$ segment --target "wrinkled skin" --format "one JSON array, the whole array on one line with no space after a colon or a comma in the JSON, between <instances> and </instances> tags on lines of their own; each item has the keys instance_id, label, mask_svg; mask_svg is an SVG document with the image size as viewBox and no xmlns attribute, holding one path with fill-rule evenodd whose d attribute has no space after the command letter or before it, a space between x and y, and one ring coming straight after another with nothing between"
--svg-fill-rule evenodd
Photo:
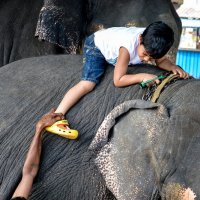
<instances>
[{"instance_id":1,"label":"wrinkled skin","mask_svg":"<svg viewBox=\"0 0 200 200\"><path fill-rule=\"evenodd\" d=\"M0 67L7 64L20 59L30 57L50 54L79 53L83 41L86 36L99 29L114 26L145 26L154 21L162 20L171 26L175 33L175 42L170 52L170 56L174 61L174 56L178 46L181 30L181 22L172 5L171 0L143 0L139 1L133 0L129 0L125 2L123 0L101 1L97 0L93 1L89 0L78 0L74 1L68 0L64 1L52 0L40 0L36 1L32 0L28 1L22 0L1 0L0 5ZM38 40L38 39L43 40L43 42ZM37 37L34 37L35 33Z\"/></svg>"},{"instance_id":2,"label":"wrinkled skin","mask_svg":"<svg viewBox=\"0 0 200 200\"><path fill-rule=\"evenodd\" d=\"M53 107L57 106L66 91L73 85L78 82L81 74L82 56L73 56L62 55L58 56L50 56L30 58L9 64L0 69L0 92L1 96L0 107L0 199L4 200L8 200L11 196L20 179L21 171L26 153L34 133L34 126L41 116ZM105 118L113 108L127 100L136 99L141 99L145 91L137 85L121 88L115 88L112 83L113 71L113 67L109 65L101 83L90 93L79 101L80 102L70 110L66 117L70 121L70 126L79 130L79 138L76 140L68 140L55 135L44 133L43 147L40 170L38 175L34 183L32 192L30 199L34 200L51 199L57 199L61 200L70 199L76 200L85 199L106 200L115 198L107 188L106 183L100 172L94 162L95 155L88 148L92 141L99 127ZM161 132L164 136L162 142L157 144L162 149L163 145L174 148L169 157L167 149L164 157L160 156L160 162L167 167L160 176L162 177L158 182L150 181L148 188L157 188L156 192L151 190L149 194L157 200L164 189L163 183L175 182L186 181L186 184L193 189L197 196L200 196L199 178L200 171L199 148L199 128L200 122L198 109L200 104L200 81L194 79L179 81L168 87L162 94L159 100L166 108L171 120L174 121L174 126L169 126L175 134L171 137L171 133ZM141 66L130 67L130 73L146 72L160 74L162 71L152 66ZM141 165L141 169L152 172L154 168L150 165L145 166ZM137 136L133 133L131 133L133 140ZM176 164L181 162L181 166ZM163 186L158 190L159 186Z\"/></svg>"},{"instance_id":3,"label":"wrinkled skin","mask_svg":"<svg viewBox=\"0 0 200 200\"><path fill-rule=\"evenodd\" d=\"M117 199L122 200L130 200L135 199L139 200L156 199L160 193L162 199L179 200L184 200L183 197L187 187L193 198L185 198L188 200L194 199L194 195L190 187L195 191L199 192L199 183L194 183L200 179L198 173L195 178L193 177L199 169L199 165L195 163L198 156L194 153L200 144L199 135L200 121L198 116L196 124L193 119L189 117L189 113L194 115L195 111L193 108L185 109L187 98L185 98L184 103L179 103L174 114L168 111L162 104L156 104L149 101L135 100L127 101L114 108L112 112L107 116L98 131L93 141L90 146L96 156L95 162L99 168L106 182L107 187L110 189ZM181 88L180 90L184 90L193 87L194 83ZM194 104L198 105L200 101L196 99ZM188 114L183 115L186 109ZM183 92L178 90L178 95Z\"/></svg>"},{"instance_id":4,"label":"wrinkled skin","mask_svg":"<svg viewBox=\"0 0 200 200\"><path fill-rule=\"evenodd\" d=\"M173 60L180 38L181 24L170 0L138 1L89 1L67 1L61 2L57 0L41 1L20 1L2 0L0 4L0 66L5 66L0 69L0 92L1 96L0 107L0 199L5 200L10 198L21 177L21 171L26 153L34 133L34 126L41 116L51 108L57 106L66 91L79 80L81 73L82 56L62 56L33 57L49 54L78 53L84 37L99 29L114 26L145 26L156 20L162 20L169 24L175 31L175 42L170 52ZM115 107L126 100L141 98L144 92L138 85L121 88L115 88L112 83L113 67L110 66L100 85L96 89L81 100L66 116L71 126L79 130L80 135L78 140L73 141L49 134L44 134L42 160L38 176L35 181L30 199L37 200L47 199L102 200L115 199L114 195L108 190L104 178L94 163L95 155L88 148L105 116ZM199 126L199 114L196 110L199 106L199 81L189 80L176 83L163 93L159 101L169 110L170 115L175 116L184 115ZM192 129L192 125L188 124L192 132L191 141L197 141L194 145L188 141L186 133L181 139L188 149L187 153L183 150L179 152L178 157L174 154L170 157L168 167L170 174L163 174L163 180L176 180L177 176L174 170L187 178L187 183L199 196L199 176L200 172L198 159L199 151L196 147L198 143L198 132ZM60 12L53 13L51 20L62 29L55 28L46 23L45 16L46 12L41 10L51 6ZM147 71L146 72L159 74L161 71L152 67L140 66L129 70L134 73ZM164 191L164 187L154 191L150 191L150 196L157 200ZM186 153L184 171L170 160L178 162ZM156 183L152 181L148 187L157 188L161 183ZM52 35L43 37L48 29ZM11 63L11 62L27 57L31 58ZM183 126L178 123L174 130L178 129ZM56 42L51 39L56 35L55 39L61 39ZM179 105L183 105L184 109L179 110ZM66 37L62 38L63 32L66 33ZM181 92L175 95L181 87ZM37 39L42 39L42 42Z\"/></svg>"},{"instance_id":5,"label":"wrinkled skin","mask_svg":"<svg viewBox=\"0 0 200 200\"><path fill-rule=\"evenodd\" d=\"M7 64L19 59L23 58L36 56L48 54L56 54L64 52L64 50L55 45L44 42L41 42L36 38L34 36L38 18L43 2L42 0L37 1L31 0L30 1L20 0L13 1L9 0L0 1L0 25L1 23L0 30L0 66Z\"/></svg>"}]
</instances>

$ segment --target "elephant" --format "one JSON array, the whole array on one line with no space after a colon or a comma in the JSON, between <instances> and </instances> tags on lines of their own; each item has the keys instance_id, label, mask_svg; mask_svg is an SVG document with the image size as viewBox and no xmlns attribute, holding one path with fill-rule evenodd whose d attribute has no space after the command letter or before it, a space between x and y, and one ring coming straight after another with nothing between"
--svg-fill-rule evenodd
<instances>
[{"instance_id":1,"label":"elephant","mask_svg":"<svg viewBox=\"0 0 200 200\"><path fill-rule=\"evenodd\" d=\"M86 96L66 114L71 126L79 129L79 136L77 140L68 140L46 132L43 139L42 160L39 173L34 183L30 199L34 200L51 199L95 200L134 199L174 199L183 188L190 187L196 195L200 196L199 183L199 136L198 132L200 123L198 107L199 107L199 80L194 79L186 80L179 80L167 87L162 93L156 104L141 100L148 88L142 89L138 84L124 88L115 88L112 83L112 76L113 66L108 66L101 84L97 86L95 90ZM51 55L55 54L81 54L81 48L85 37L98 30L114 26L145 26L154 21L162 20L172 27L175 33L175 42L169 53L171 60L175 60L175 53L179 44L181 29L181 22L170 0L164 1L157 0L151 1L120 0L114 1L89 1L81 0L73 2L69 1L48 0L42 1L14 1L9 0L0 2L0 68L0 92L1 96L0 107L0 199L7 200L11 198L12 194L20 180L23 163L34 132L34 127L39 118L51 108L57 106L66 91L79 80L81 72L82 55ZM129 73L147 72L157 74L164 72L152 65L140 64L129 68ZM145 135L151 125L156 131L156 139L151 144ZM109 148L109 161L105 160L106 146L113 147L120 153L114 154L113 148ZM114 111L125 107L120 116L116 116L110 120L107 116L113 116ZM116 176L105 170L111 163L119 167L112 171ZM114 125L105 128L102 126L114 120ZM138 172L138 168L141 176L134 176L134 172ZM121 180L121 184L116 184L116 177ZM102 129L107 131L107 135L102 135ZM124 141L128 147L123 152ZM127 165L120 161L123 156ZM139 142L141 151L136 151ZM129 161L132 150L134 157ZM124 140L117 140L124 137ZM161 113L158 118L157 113ZM128 166L126 171L124 166Z\"/></svg>"},{"instance_id":2,"label":"elephant","mask_svg":"<svg viewBox=\"0 0 200 200\"><path fill-rule=\"evenodd\" d=\"M39 173L35 180L30 197L31 200L66 199L78 200L83 199L91 200L132 199L173 199L174 188L190 187L198 197L200 194L199 179L200 181L199 138L200 117L198 108L200 104L200 81L193 78L186 80L179 80L169 85L161 94L157 103L141 100L143 95L147 92L147 88L141 88L138 84L122 88L117 88L112 84L113 66L109 65L106 69L106 73L102 78L102 82L90 93L84 97L68 112L67 117L71 127L76 127L79 131L79 137L75 140L70 140L45 132L43 139L42 158ZM81 74L82 55L48 55L19 60L0 68L0 92L1 96L0 107L0 199L5 200L10 199L21 177L21 171L26 153L34 133L34 127L39 118L51 108L56 107L67 90L78 81ZM135 73L146 72L158 75L164 72L154 65L144 64L129 66L129 73ZM111 143L118 153L111 155L113 148L107 150L108 155L103 153L106 145ZM116 115L112 118L106 117L121 107L126 108L120 115ZM104 119L111 119L115 122L110 127L102 128L105 123ZM104 168L108 163L110 167L110 162L118 168L106 172ZM151 132L154 136L151 144L145 134ZM108 177L118 175L121 184L117 185L115 180ZM106 135L101 134L102 129L108 131Z\"/></svg>"},{"instance_id":3,"label":"elephant","mask_svg":"<svg viewBox=\"0 0 200 200\"><path fill-rule=\"evenodd\" d=\"M162 20L172 27L175 33L175 42L169 53L169 57L174 61L180 38L181 28L181 22L170 0L165 1L157 0L139 1L133 0L129 0L125 2L121 0L114 1L84 0L75 1L73 2L69 0L64 1L54 0L36 1L30 0L29 2L20 0L14 1L10 0L0 2L0 37L0 67L17 60L30 57L53 54L78 54L82 52L81 48L85 37L102 28L107 28L113 26L146 26L152 22Z\"/></svg>"}]
</instances>

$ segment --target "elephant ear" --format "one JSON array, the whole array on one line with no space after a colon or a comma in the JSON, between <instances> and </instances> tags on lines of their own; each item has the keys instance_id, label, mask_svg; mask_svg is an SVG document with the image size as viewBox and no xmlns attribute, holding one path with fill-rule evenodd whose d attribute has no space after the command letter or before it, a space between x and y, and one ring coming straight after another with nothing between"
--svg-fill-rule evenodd
<instances>
[{"instance_id":1,"label":"elephant ear","mask_svg":"<svg viewBox=\"0 0 200 200\"><path fill-rule=\"evenodd\" d=\"M59 46L65 49L66 53L71 54L76 54L80 49L81 44L82 40L82 30L84 25L80 17L83 7L80 0L74 2L68 1L59 1L49 0L44 2L44 4L40 12L37 24L35 35L39 40L43 40Z\"/></svg>"},{"instance_id":2,"label":"elephant ear","mask_svg":"<svg viewBox=\"0 0 200 200\"><path fill-rule=\"evenodd\" d=\"M90 149L95 152L96 157L95 162L104 178L107 186L117 199L124 199L129 200L133 199L142 200L147 199L151 196L153 200L160 189L160 178L162 166L160 161L162 152L164 152L164 144L167 139L166 130L169 119L168 113L166 109L163 105L140 100L130 100L132 101L127 101L114 108L108 116L104 120L90 146Z\"/></svg>"}]
</instances>

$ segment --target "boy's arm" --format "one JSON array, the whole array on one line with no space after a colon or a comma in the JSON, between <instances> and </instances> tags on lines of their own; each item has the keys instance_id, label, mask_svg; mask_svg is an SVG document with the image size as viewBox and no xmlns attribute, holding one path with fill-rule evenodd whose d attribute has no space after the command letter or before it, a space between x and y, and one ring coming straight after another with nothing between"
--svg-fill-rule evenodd
<instances>
[{"instance_id":1,"label":"boy's arm","mask_svg":"<svg viewBox=\"0 0 200 200\"><path fill-rule=\"evenodd\" d=\"M163 57L155 60L157 66L167 71L171 71L175 74L179 74L181 78L188 78L189 76L189 74L182 69L176 65L175 65L165 56Z\"/></svg>"},{"instance_id":2,"label":"boy's arm","mask_svg":"<svg viewBox=\"0 0 200 200\"><path fill-rule=\"evenodd\" d=\"M52 109L52 110L42 117L38 122L36 126L36 130L35 134L33 138L26 157L25 162L23 167L22 178L13 195L12 198L17 197L23 197L27 199L32 188L33 181L37 174L39 169L40 158L42 145L42 136L43 130L46 126L50 126L51 125L57 121L62 119L65 117L60 113L54 113L56 109Z\"/></svg>"},{"instance_id":3,"label":"boy's arm","mask_svg":"<svg viewBox=\"0 0 200 200\"><path fill-rule=\"evenodd\" d=\"M156 77L156 75L144 73L132 74L126 74L128 69L128 65L130 60L130 56L128 51L125 47L121 47L119 51L119 55L114 70L114 78L113 76L114 85L117 87L122 87L127 86L145 81L152 79ZM159 83L159 80L155 80L156 83Z\"/></svg>"}]
</instances>

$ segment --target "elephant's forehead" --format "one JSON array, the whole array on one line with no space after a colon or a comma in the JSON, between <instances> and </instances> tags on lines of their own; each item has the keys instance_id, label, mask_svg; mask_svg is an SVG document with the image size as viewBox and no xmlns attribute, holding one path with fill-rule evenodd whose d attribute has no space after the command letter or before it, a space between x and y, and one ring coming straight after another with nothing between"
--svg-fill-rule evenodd
<instances>
[{"instance_id":1,"label":"elephant's forehead","mask_svg":"<svg viewBox=\"0 0 200 200\"><path fill-rule=\"evenodd\" d=\"M159 159L164 146L159 145L166 139L166 135L162 135L165 131L166 124L168 123L168 114L166 110L163 106L157 107L150 107L153 106L148 102L142 102L152 106L147 107L144 106L144 109L133 109L127 110L119 116L116 117L115 112L120 112L120 105L109 114L113 115L106 118L108 123L103 125L98 132L105 134L105 129L109 129L109 122L115 118L115 123L109 133L107 143L103 146L98 155L96 161L97 164L106 181L107 185L117 198L122 199L144 199L145 195L150 196L155 185L155 180L158 173L159 175L161 170L157 160ZM105 143L105 139L100 141ZM122 105L121 109L124 109Z\"/></svg>"},{"instance_id":2,"label":"elephant's forehead","mask_svg":"<svg viewBox=\"0 0 200 200\"><path fill-rule=\"evenodd\" d=\"M145 195L150 196L155 188L159 190L159 185L171 183L182 185L187 184L198 192L197 183L192 183L193 176L199 169L199 165L194 164L194 171L191 167L191 162L199 162L194 151L199 152L195 146L199 146L200 140L197 140L199 133L200 123L197 123L187 116L181 115L177 116L168 114L165 108L162 106L158 108L144 109L130 109L118 116L109 116L103 123L99 130L99 136L107 135L108 138L103 140L98 140L99 142L103 142L104 144L97 156L96 163L104 177L107 185L117 198L122 199L145 199ZM115 120L114 124L109 124L108 122L113 120L114 118ZM109 134L105 131L109 128ZM189 130L191 133L189 138L188 136ZM183 173L186 169L187 173ZM199 179L198 174L196 180ZM188 178L185 179L185 174Z\"/></svg>"}]
</instances>

